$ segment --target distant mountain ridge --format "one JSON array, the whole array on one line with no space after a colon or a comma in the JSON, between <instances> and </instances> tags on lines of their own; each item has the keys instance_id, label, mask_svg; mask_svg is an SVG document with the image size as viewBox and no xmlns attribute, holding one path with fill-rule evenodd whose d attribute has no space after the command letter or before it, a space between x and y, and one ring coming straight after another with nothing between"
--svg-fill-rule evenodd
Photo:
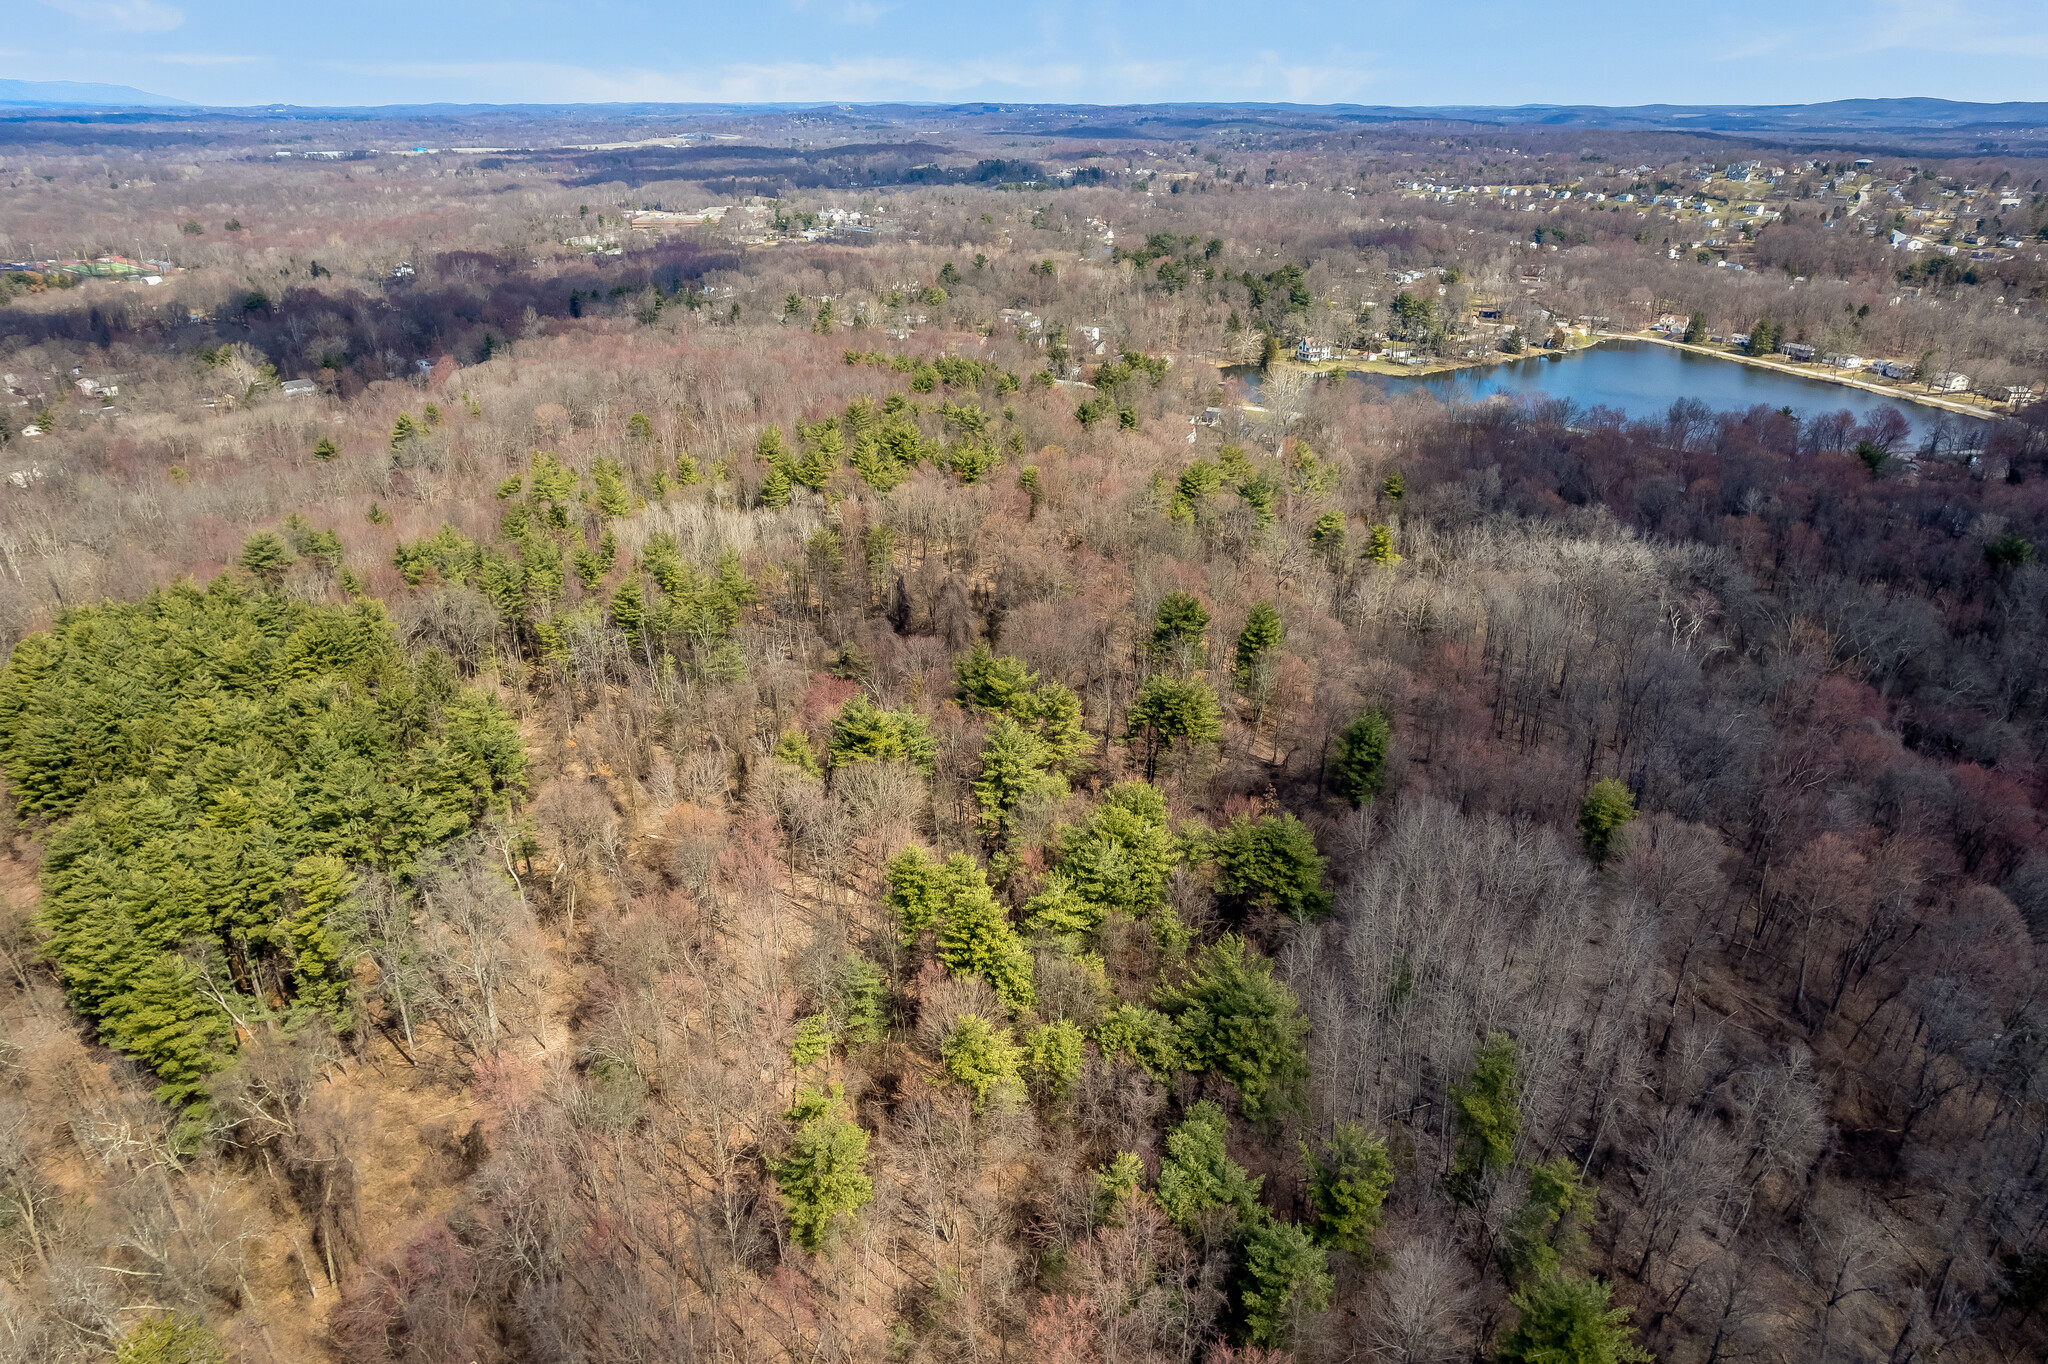
<instances>
[{"instance_id":1,"label":"distant mountain ridge","mask_svg":"<svg viewBox=\"0 0 2048 1364\"><path fill-rule=\"evenodd\" d=\"M749 113L823 111L854 118L881 116L964 121L967 126L1077 137L1177 138L1243 122L1336 130L1371 123L1436 123L1501 128L1576 128L1590 131L1695 133L1719 140L1765 137L1785 146L1826 144L1935 148L1967 153L2041 154L2048 151L2048 101L1971 102L1922 97L1848 99L1806 104L1754 105L1655 104L1627 106L1572 104L1399 106L1222 101L1085 104L1028 101L932 103L834 101L541 103L409 103L374 106L204 106L122 85L0 79L0 105L13 119L76 118L75 110L124 110L129 118L290 118L295 119L560 117L581 111L635 117L743 116Z\"/></svg>"},{"instance_id":2,"label":"distant mountain ridge","mask_svg":"<svg viewBox=\"0 0 2048 1364\"><path fill-rule=\"evenodd\" d=\"M1384 110L1389 114L1447 117L1484 122L1637 129L1806 132L1827 131L1879 132L1982 127L2048 127L2048 102L1979 103L1911 97L1841 100L1818 103L1765 106L1660 104L1635 106L1533 105L1507 107L1451 106Z\"/></svg>"},{"instance_id":3,"label":"distant mountain ridge","mask_svg":"<svg viewBox=\"0 0 2048 1364\"><path fill-rule=\"evenodd\" d=\"M150 107L154 108L195 107L190 102L121 85L59 81L32 81L0 78L0 105L42 107Z\"/></svg>"}]
</instances>

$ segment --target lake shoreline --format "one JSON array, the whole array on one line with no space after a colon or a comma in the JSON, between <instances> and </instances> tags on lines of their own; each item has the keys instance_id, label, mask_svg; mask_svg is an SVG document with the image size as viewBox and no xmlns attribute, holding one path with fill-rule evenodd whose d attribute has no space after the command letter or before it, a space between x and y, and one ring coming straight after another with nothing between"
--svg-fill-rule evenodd
<instances>
[{"instance_id":1,"label":"lake shoreline","mask_svg":"<svg viewBox=\"0 0 2048 1364\"><path fill-rule=\"evenodd\" d=\"M1677 341L1658 335L1598 332L1585 343L1560 351L1537 349L1520 354L1507 353L1436 361L1424 366L1388 366L1380 362L1332 361L1309 364L1283 357L1278 363L1284 368L1302 373L1347 374L1370 380L1384 379L1404 383L1416 383L1539 359L1557 361L1598 352L1607 342L1640 342L1660 346L1679 354L1732 362L1760 372L1820 384L1831 384L1902 404L1987 421L2003 415L2001 410L1972 405L1931 394L1911 393L1838 373L1781 363ZM1257 370L1254 365L1217 364L1226 379L1235 371Z\"/></svg>"},{"instance_id":2,"label":"lake shoreline","mask_svg":"<svg viewBox=\"0 0 2048 1364\"><path fill-rule=\"evenodd\" d=\"M1882 397L1936 408L1956 414L1987 420L2003 415L2000 411L1971 406L1930 393L1924 394L1906 393L1896 388L1856 379L1847 374L1802 368L1755 357L1717 350L1653 335L1622 333L1598 333L1596 343L1608 340L1640 341L1663 346L1685 353L1744 364L1760 370L1808 380L1836 384Z\"/></svg>"}]
</instances>

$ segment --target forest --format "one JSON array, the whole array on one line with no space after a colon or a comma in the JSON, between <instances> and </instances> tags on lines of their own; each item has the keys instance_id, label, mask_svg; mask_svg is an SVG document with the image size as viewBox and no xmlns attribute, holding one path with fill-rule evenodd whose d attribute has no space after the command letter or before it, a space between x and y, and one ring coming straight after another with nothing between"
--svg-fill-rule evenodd
<instances>
[{"instance_id":1,"label":"forest","mask_svg":"<svg viewBox=\"0 0 2048 1364\"><path fill-rule=\"evenodd\" d=\"M1650 416L1536 400L1445 403L1278 359L1303 336L1601 308L1837 330L2036 372L2035 275L1939 282L1894 309L1892 268L1858 243L1800 286L1675 259L1585 207L1554 256L1513 212L1401 202L1388 176L1430 138L1243 129L1118 143L1114 162L1187 156L1211 188L1115 169L1068 189L975 175L999 160L1041 176L1114 139L981 139L906 116L900 134L960 148L935 180L862 189L871 236L814 235L835 201L802 180L663 238L613 216L719 202L714 184L597 188L551 153L501 173L464 158L277 163L122 138L8 151L8 243L66 215L184 236L161 285L38 276L0 296L0 644L0 1362L572 1364L664 1360L1221 1364L2022 1361L2048 1349L2048 566L2048 405L1998 414L1965 447L1914 443L1900 415L1671 404ZM1512 155L1678 157L1680 137L1521 129L1437 139L1447 173ZM1353 192L1267 189L1268 162L1346 178ZM1790 253L1843 243L1792 221L1759 234ZM851 129L842 159L904 144ZM789 140L762 114L746 148Z\"/></svg>"}]
</instances>

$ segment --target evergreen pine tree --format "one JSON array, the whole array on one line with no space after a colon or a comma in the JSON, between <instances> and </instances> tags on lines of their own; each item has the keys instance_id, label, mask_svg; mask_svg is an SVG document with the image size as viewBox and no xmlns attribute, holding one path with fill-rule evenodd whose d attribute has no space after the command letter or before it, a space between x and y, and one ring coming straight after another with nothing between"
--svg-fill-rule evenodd
<instances>
[{"instance_id":1,"label":"evergreen pine tree","mask_svg":"<svg viewBox=\"0 0 2048 1364\"><path fill-rule=\"evenodd\" d=\"M1221 717L1214 693L1198 678L1178 679L1166 674L1156 674L1145 683L1129 710L1127 735L1145 754L1147 781L1156 776L1159 755L1178 744L1213 743L1221 738Z\"/></svg>"},{"instance_id":2,"label":"evergreen pine tree","mask_svg":"<svg viewBox=\"0 0 2048 1364\"><path fill-rule=\"evenodd\" d=\"M1330 771L1331 783L1337 793L1356 808L1376 797L1384 784L1386 762L1391 740L1390 728L1383 710L1362 712L1341 734Z\"/></svg>"},{"instance_id":3,"label":"evergreen pine tree","mask_svg":"<svg viewBox=\"0 0 2048 1364\"><path fill-rule=\"evenodd\" d=\"M842 1112L843 1089L835 1083L825 1094L807 1086L799 1090L795 1103L783 1119L795 1129L787 1152L768 1163L799 1245L813 1253L822 1247L836 1217L850 1217L873 1198L873 1183L864 1171L869 1135Z\"/></svg>"},{"instance_id":4,"label":"evergreen pine tree","mask_svg":"<svg viewBox=\"0 0 2048 1364\"><path fill-rule=\"evenodd\" d=\"M1058 857L1058 872L1073 894L1090 907L1096 925L1106 909L1136 915L1148 913L1163 902L1168 879L1182 854L1168 828L1165 800L1155 787L1139 782L1123 782L1111 788L1083 826L1062 829Z\"/></svg>"},{"instance_id":5,"label":"evergreen pine tree","mask_svg":"<svg viewBox=\"0 0 2048 1364\"><path fill-rule=\"evenodd\" d=\"M1248 1335L1255 1345L1282 1346L1295 1338L1300 1314L1328 1308L1334 1287L1325 1252L1303 1228L1268 1217L1257 1220L1248 1231L1245 1248L1244 1278L1240 1292Z\"/></svg>"},{"instance_id":6,"label":"evergreen pine tree","mask_svg":"<svg viewBox=\"0 0 2048 1364\"><path fill-rule=\"evenodd\" d=\"M961 1014L940 1044L940 1055L948 1073L972 1091L974 1112L983 1112L991 1099L1006 1100L1014 1093L1025 1051L1013 1044L1008 1027L994 1027L976 1014Z\"/></svg>"},{"instance_id":7,"label":"evergreen pine tree","mask_svg":"<svg viewBox=\"0 0 2048 1364\"><path fill-rule=\"evenodd\" d=\"M1334 570L1341 570L1346 550L1347 536L1344 516L1336 511L1326 511L1319 516L1310 531L1309 542L1312 549Z\"/></svg>"},{"instance_id":8,"label":"evergreen pine tree","mask_svg":"<svg viewBox=\"0 0 2048 1364\"><path fill-rule=\"evenodd\" d=\"M955 974L983 976L1010 1008L1021 1013L1035 1006L1032 957L1012 928L1002 907L994 901L982 870L963 854L955 854L946 868L951 890L937 941L940 961Z\"/></svg>"},{"instance_id":9,"label":"evergreen pine tree","mask_svg":"<svg viewBox=\"0 0 2048 1364\"><path fill-rule=\"evenodd\" d=\"M1188 593L1174 592L1163 598L1157 610L1150 642L1155 657L1168 658L1184 655L1198 661L1202 656L1206 633L1211 617L1198 600Z\"/></svg>"},{"instance_id":10,"label":"evergreen pine tree","mask_svg":"<svg viewBox=\"0 0 2048 1364\"><path fill-rule=\"evenodd\" d=\"M1239 937L1229 933L1201 953L1185 985L1161 988L1155 996L1160 1008L1174 1019L1183 1066L1194 1071L1213 1071L1236 1087L1246 1116L1263 1118L1298 1101L1309 1071L1303 1041L1308 1029L1292 991L1272 974L1272 963L1257 954Z\"/></svg>"},{"instance_id":11,"label":"evergreen pine tree","mask_svg":"<svg viewBox=\"0 0 2048 1364\"><path fill-rule=\"evenodd\" d=\"M936 764L936 748L923 718L907 710L880 711L864 695L857 695L846 703L834 720L828 745L833 765L839 766L854 762L884 760L908 761L930 774Z\"/></svg>"},{"instance_id":12,"label":"evergreen pine tree","mask_svg":"<svg viewBox=\"0 0 2048 1364\"><path fill-rule=\"evenodd\" d=\"M1225 1144L1229 1124L1223 1112L1215 1103L1200 1101L1190 1107L1187 1117L1167 1135L1156 1192L1161 1209L1183 1229L1193 1228L1206 1214L1219 1209L1231 1209L1243 1225L1256 1222L1264 1212L1257 1200L1264 1176L1253 1177L1228 1157Z\"/></svg>"},{"instance_id":13,"label":"evergreen pine tree","mask_svg":"<svg viewBox=\"0 0 2048 1364\"><path fill-rule=\"evenodd\" d=\"M1637 816L1633 796L1625 784L1612 778L1605 778L1595 783L1580 806L1579 825L1587 852L1595 862L1604 862L1615 849L1622 829Z\"/></svg>"},{"instance_id":14,"label":"evergreen pine tree","mask_svg":"<svg viewBox=\"0 0 2048 1364\"><path fill-rule=\"evenodd\" d=\"M1055 1099L1064 1097L1081 1072L1085 1057L1085 1039L1079 1027L1070 1020L1061 1019L1041 1024L1024 1038L1024 1063L1035 1084Z\"/></svg>"},{"instance_id":15,"label":"evergreen pine tree","mask_svg":"<svg viewBox=\"0 0 2048 1364\"><path fill-rule=\"evenodd\" d=\"M1633 1329L1626 1324L1632 1309L1611 1306L1611 1287L1603 1282L1574 1275L1557 1275L1536 1280L1511 1297L1521 1319L1502 1339L1495 1357L1502 1364L1649 1364L1652 1355L1635 1344Z\"/></svg>"},{"instance_id":16,"label":"evergreen pine tree","mask_svg":"<svg viewBox=\"0 0 2048 1364\"><path fill-rule=\"evenodd\" d=\"M1330 1142L1319 1149L1302 1142L1302 1155L1309 1172L1307 1198L1315 1218L1314 1232L1323 1242L1362 1257L1368 1255L1380 1221L1381 1209L1394 1178L1393 1165L1384 1141L1369 1134L1361 1124L1338 1123Z\"/></svg>"},{"instance_id":17,"label":"evergreen pine tree","mask_svg":"<svg viewBox=\"0 0 2048 1364\"><path fill-rule=\"evenodd\" d=\"M1327 913L1330 898L1321 886L1326 864L1307 827L1291 813L1254 820L1241 814L1210 841L1209 850L1218 867L1218 888L1223 894L1246 904L1269 907L1299 919Z\"/></svg>"},{"instance_id":18,"label":"evergreen pine tree","mask_svg":"<svg viewBox=\"0 0 2048 1364\"><path fill-rule=\"evenodd\" d=\"M1006 837L1016 811L1027 802L1054 802L1066 796L1066 782L1049 770L1052 755L1044 743L1009 716L1000 714L991 725L981 756L981 772L971 787L984 829L998 843Z\"/></svg>"},{"instance_id":19,"label":"evergreen pine tree","mask_svg":"<svg viewBox=\"0 0 2048 1364\"><path fill-rule=\"evenodd\" d=\"M1095 1031L1097 1046L1104 1057L1127 1057L1157 1082L1166 1083L1180 1066L1178 1035L1172 1020L1165 1015L1144 1006L1126 1003L1103 1017Z\"/></svg>"},{"instance_id":20,"label":"evergreen pine tree","mask_svg":"<svg viewBox=\"0 0 2048 1364\"><path fill-rule=\"evenodd\" d=\"M1261 659L1270 651L1278 648L1284 640L1284 627L1278 612L1270 602L1260 601L1252 607L1247 620L1236 641L1234 676L1236 689L1250 695L1256 687L1256 675Z\"/></svg>"},{"instance_id":21,"label":"evergreen pine tree","mask_svg":"<svg viewBox=\"0 0 2048 1364\"><path fill-rule=\"evenodd\" d=\"M281 536L269 531L262 531L251 535L244 542L238 561L239 565L269 587L274 588L286 570L296 561L296 557Z\"/></svg>"},{"instance_id":22,"label":"evergreen pine tree","mask_svg":"<svg viewBox=\"0 0 2048 1364\"><path fill-rule=\"evenodd\" d=\"M1452 1170L1447 1183L1454 1197L1469 1202L1475 1195L1484 1176L1508 1167L1521 1131L1515 1041L1505 1033L1491 1033L1476 1053L1472 1077L1464 1084L1451 1088L1458 1139Z\"/></svg>"},{"instance_id":23,"label":"evergreen pine tree","mask_svg":"<svg viewBox=\"0 0 2048 1364\"><path fill-rule=\"evenodd\" d=\"M354 958L353 925L347 909L356 884L345 863L332 855L302 858L292 870L291 891L297 906L283 926L292 968L295 1008L324 1016L330 1024L341 1025L350 971Z\"/></svg>"}]
</instances>

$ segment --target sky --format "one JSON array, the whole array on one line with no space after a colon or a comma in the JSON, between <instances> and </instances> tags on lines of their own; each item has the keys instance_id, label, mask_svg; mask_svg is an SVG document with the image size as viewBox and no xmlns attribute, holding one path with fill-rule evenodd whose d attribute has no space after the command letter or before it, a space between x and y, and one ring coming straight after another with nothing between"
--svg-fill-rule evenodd
<instances>
[{"instance_id":1,"label":"sky","mask_svg":"<svg viewBox=\"0 0 2048 1364\"><path fill-rule=\"evenodd\" d=\"M1196 101L1389 104L1662 103L1771 104L1910 95L1981 101L2048 100L2048 6L1971 0L1812 0L1766 7L1703 8L1640 0L1441 0L1437 3L1269 0L1228 5L1201 0L751 0L713 5L696 0L355 0L329 5L246 0L9 0L10 21L0 32L0 77L117 83L209 105L300 104L882 101L1119 103Z\"/></svg>"}]
</instances>

